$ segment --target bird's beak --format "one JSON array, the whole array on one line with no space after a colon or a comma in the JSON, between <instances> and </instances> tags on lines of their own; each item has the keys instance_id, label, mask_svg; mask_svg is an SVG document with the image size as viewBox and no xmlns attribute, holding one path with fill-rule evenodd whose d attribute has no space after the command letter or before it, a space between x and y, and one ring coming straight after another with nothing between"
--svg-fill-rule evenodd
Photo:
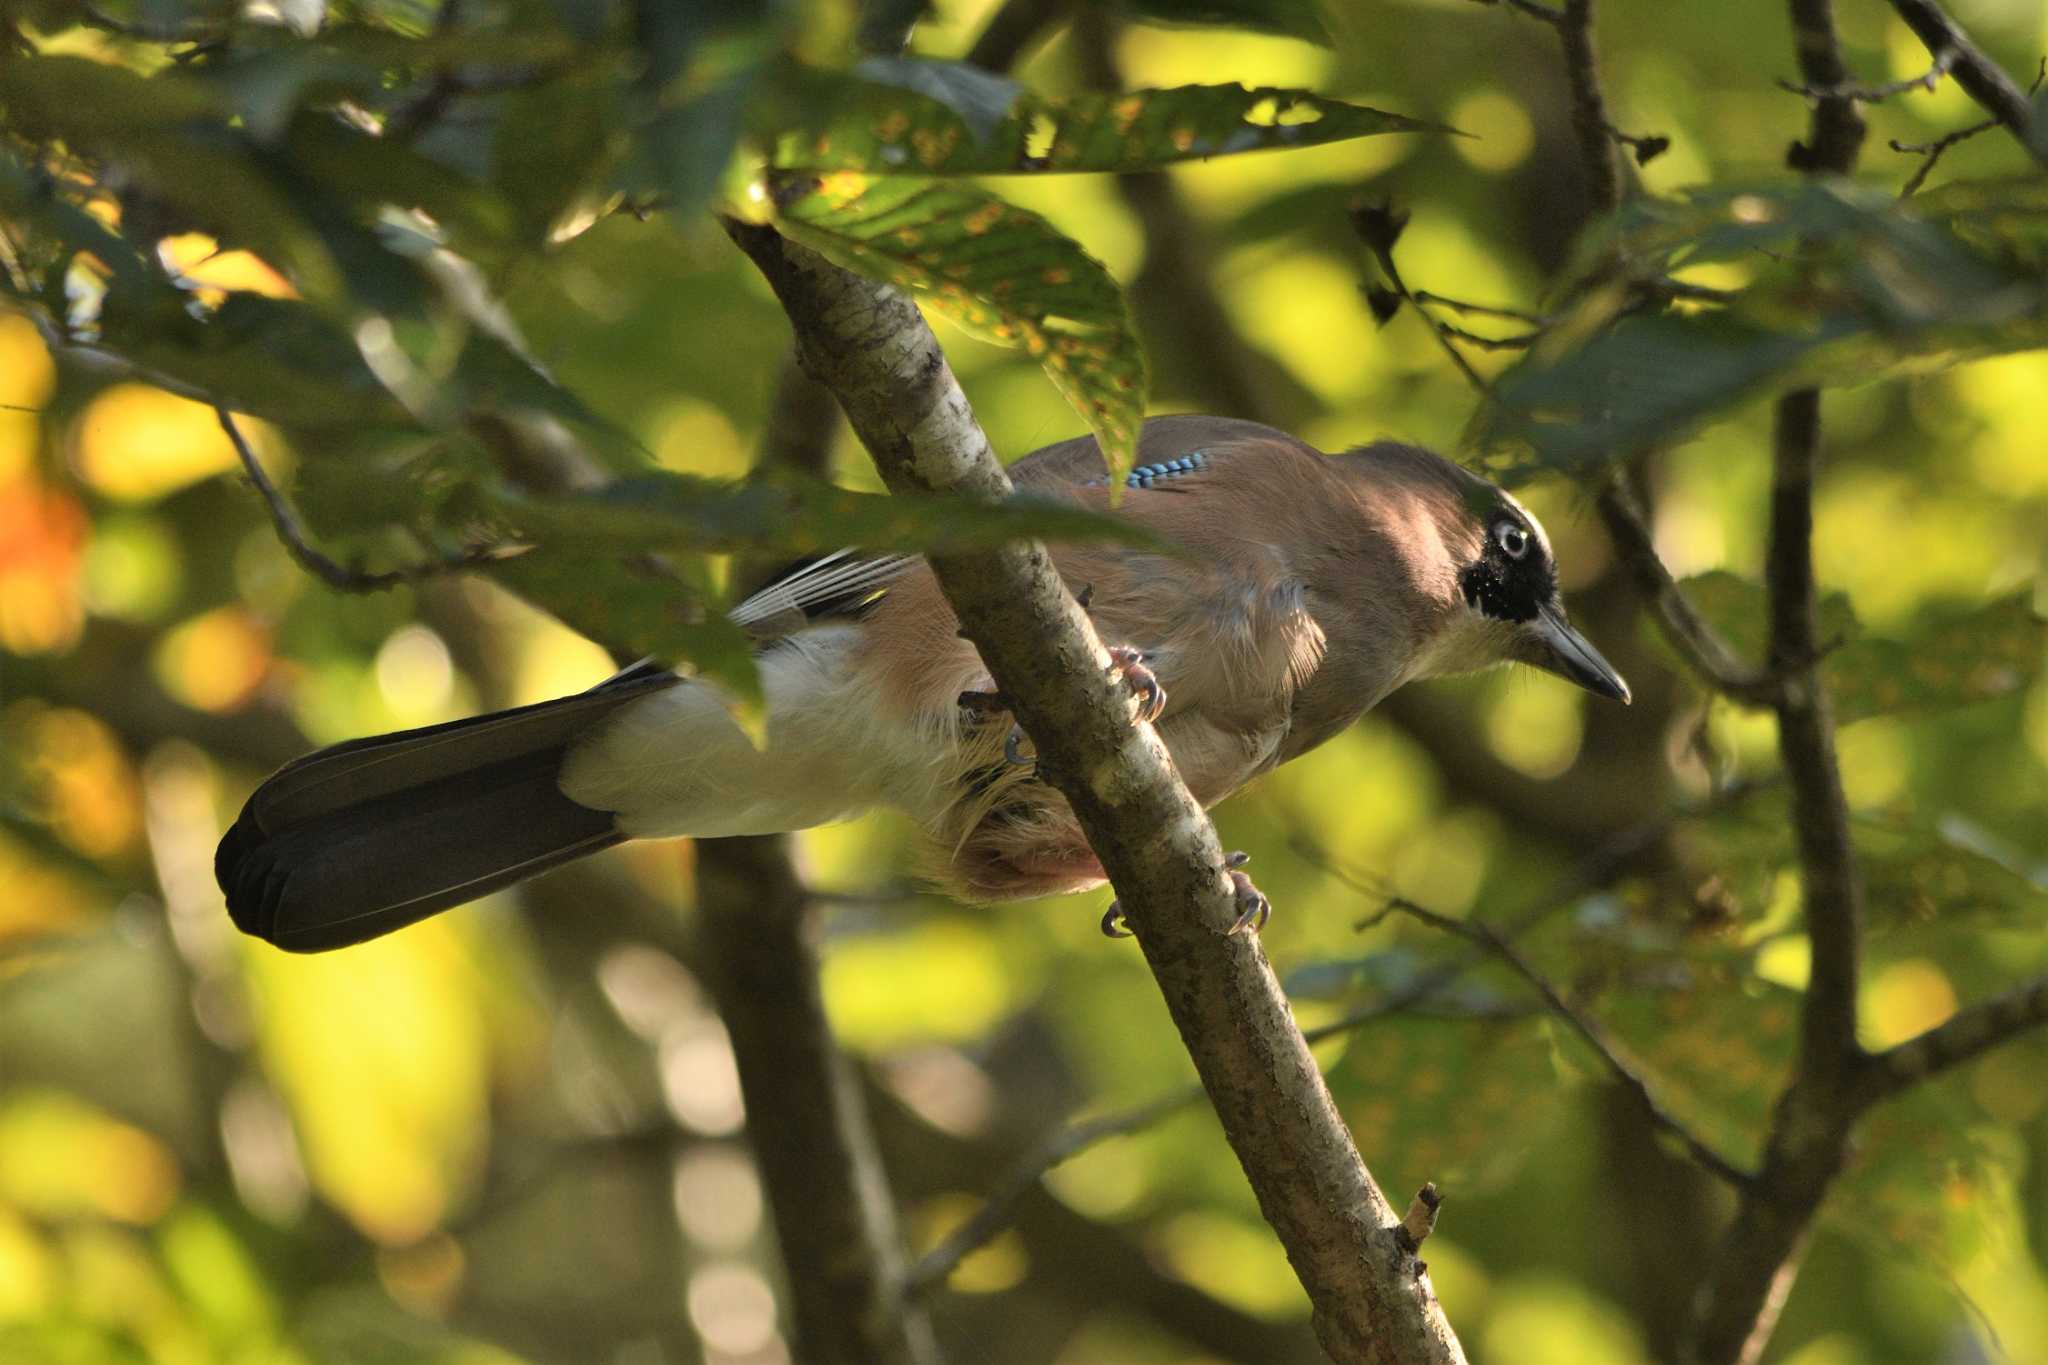
<instances>
[{"instance_id":1,"label":"bird's beak","mask_svg":"<svg viewBox=\"0 0 2048 1365\"><path fill-rule=\"evenodd\" d=\"M1625 681L1592 644L1570 625L1560 607L1553 604L1542 607L1537 616L1523 627L1532 638L1530 663L1556 674L1595 694L1627 704L1631 701L1631 692Z\"/></svg>"}]
</instances>

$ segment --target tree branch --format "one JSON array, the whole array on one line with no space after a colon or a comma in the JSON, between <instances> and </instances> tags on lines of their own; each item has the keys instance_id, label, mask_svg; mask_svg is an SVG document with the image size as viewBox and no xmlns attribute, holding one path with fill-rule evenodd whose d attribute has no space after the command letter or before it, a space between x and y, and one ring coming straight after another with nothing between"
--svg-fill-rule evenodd
<instances>
[{"instance_id":1,"label":"tree branch","mask_svg":"<svg viewBox=\"0 0 2048 1365\"><path fill-rule=\"evenodd\" d=\"M1107 673L1107 655L1040 546L1027 543L976 556L933 556L940 585L1040 755L1039 769L1068 799L1107 870L1234 1149L1311 1299L1318 1338L1338 1361L1459 1361L1464 1358L1423 1276L1394 1247L1396 1215L1366 1171L1255 937L1225 933L1237 913L1216 835L1150 726L1132 723L1131 698ZM763 272L792 319L806 369L834 390L890 488L1001 498L1010 485L916 308L894 290L849 275L765 229L728 221L726 230Z\"/></svg>"},{"instance_id":2,"label":"tree branch","mask_svg":"<svg viewBox=\"0 0 2048 1365\"><path fill-rule=\"evenodd\" d=\"M335 589L350 592L371 592L485 566L505 556L506 550L499 547L476 549L460 555L384 571L370 571L341 564L313 545L297 513L266 473L231 411L216 403L214 407L218 422L232 444L248 478L263 501L278 538L301 567Z\"/></svg>"},{"instance_id":3,"label":"tree branch","mask_svg":"<svg viewBox=\"0 0 2048 1365\"><path fill-rule=\"evenodd\" d=\"M822 1365L921 1365L939 1358L926 1313L901 1295L903 1261L894 1208L856 1074L834 1043L820 993L814 912L790 860L786 835L704 840L698 848L699 911L710 983L730 1033L746 1106L748 1140L760 1164L789 1286L797 1358Z\"/></svg>"},{"instance_id":4,"label":"tree branch","mask_svg":"<svg viewBox=\"0 0 2048 1365\"><path fill-rule=\"evenodd\" d=\"M1792 794L1791 806L1812 964L1802 1012L1796 1073L1775 1107L1757 1182L1744 1192L1697 1299L1684 1358L1703 1365L1753 1361L1761 1355L1794 1280L1813 1217L1846 1159L1850 1130L1860 1109L1854 1090L1869 1061L1855 1034L1862 933L1862 889L1836 757L1829 701L1818 677L1818 613L1812 557L1812 494L1821 438L1819 392L1808 388L1780 398L1774 417L1773 474L1766 570L1769 611L1768 667L1780 690L1776 702L1780 753ZM1815 102L1806 141L1793 145L1792 164L1811 174L1846 174L1854 163L1865 129L1854 99L1837 92ZM1789 0L1801 78L1812 88L1838 92L1848 80L1828 0Z\"/></svg>"},{"instance_id":5,"label":"tree branch","mask_svg":"<svg viewBox=\"0 0 2048 1365\"><path fill-rule=\"evenodd\" d=\"M1935 1075L1965 1063L2027 1031L2048 1024L2048 976L2042 976L2005 994L1961 1010L1943 1023L1876 1055L1864 1076L1864 1103L1873 1103L1903 1091Z\"/></svg>"},{"instance_id":6,"label":"tree branch","mask_svg":"<svg viewBox=\"0 0 2048 1365\"><path fill-rule=\"evenodd\" d=\"M2006 126L2035 159L2048 165L2048 148L2037 144L2032 137L2032 105L2025 92L1971 40L1967 33L1933 0L1889 0L1894 9L1938 63L1946 56L1956 82L1997 122ZM1840 78L1824 84L1840 84Z\"/></svg>"}]
</instances>

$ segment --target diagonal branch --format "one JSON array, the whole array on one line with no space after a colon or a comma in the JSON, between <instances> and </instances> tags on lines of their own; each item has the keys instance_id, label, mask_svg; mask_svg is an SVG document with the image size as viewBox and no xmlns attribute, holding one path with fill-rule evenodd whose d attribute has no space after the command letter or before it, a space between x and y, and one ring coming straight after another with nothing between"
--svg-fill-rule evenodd
<instances>
[{"instance_id":1,"label":"diagonal branch","mask_svg":"<svg viewBox=\"0 0 2048 1365\"><path fill-rule=\"evenodd\" d=\"M2032 137L2033 104L2013 79L1974 44L1967 33L1933 0L1889 0L1892 7L1938 62L1946 58L1956 82L1997 122L2007 127L2036 160L2048 165L2048 150ZM1808 76L1810 85L1840 85L1841 78L1818 83Z\"/></svg>"},{"instance_id":2,"label":"diagonal branch","mask_svg":"<svg viewBox=\"0 0 2048 1365\"><path fill-rule=\"evenodd\" d=\"M1433 928L1467 939L1503 962L1536 991L1550 1011L1566 1022L1600 1058L1619 1086L1633 1097L1651 1123L1678 1141L1701 1167L1737 1189L1748 1187L1754 1177L1715 1150L1666 1109L1653 1095L1647 1083L1625 1059L1602 1025L1567 1001L1557 987L1499 932L1482 921L1457 919L1437 913L1405 898L1396 897L1359 927L1368 927L1395 913L1405 914Z\"/></svg>"},{"instance_id":3,"label":"diagonal branch","mask_svg":"<svg viewBox=\"0 0 2048 1365\"><path fill-rule=\"evenodd\" d=\"M1226 933L1237 912L1216 834L1150 726L1132 723L1130 697L1106 672L1107 654L1040 546L1022 543L979 555L932 557L939 584L1040 755L1040 771L1067 798L1109 876L1247 1177L1311 1299L1317 1336L1333 1359L1345 1362L1457 1362L1464 1358L1426 1280L1393 1239L1398 1217L1364 1167L1255 936ZM1011 487L929 330L911 303L895 290L846 273L765 228L727 221L725 230L759 267L790 317L805 368L834 391L890 488L1002 498Z\"/></svg>"},{"instance_id":4,"label":"diagonal branch","mask_svg":"<svg viewBox=\"0 0 2048 1365\"><path fill-rule=\"evenodd\" d=\"M1773 677L1739 657L1697 612L1658 555L1644 514L1621 474L1617 473L1598 494L1596 504L1615 550L1642 594L1654 605L1663 635L1689 667L1716 692L1742 705L1761 708L1775 705L1778 689Z\"/></svg>"}]
</instances>

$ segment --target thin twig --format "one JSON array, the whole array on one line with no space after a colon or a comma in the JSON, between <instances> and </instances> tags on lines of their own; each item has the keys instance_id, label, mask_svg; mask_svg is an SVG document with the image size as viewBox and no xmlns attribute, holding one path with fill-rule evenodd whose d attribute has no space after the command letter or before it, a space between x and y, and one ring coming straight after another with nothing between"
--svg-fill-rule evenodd
<instances>
[{"instance_id":1,"label":"thin twig","mask_svg":"<svg viewBox=\"0 0 2048 1365\"><path fill-rule=\"evenodd\" d=\"M1423 320L1441 348L1476 391L1489 400L1493 397L1491 387L1459 349L1452 333L1458 331L1420 306L1414 293L1409 290L1394 260L1394 247L1407 221L1407 215L1394 209L1390 203L1356 203L1351 207L1350 220L1355 232L1376 259L1395 297L1414 306L1414 310Z\"/></svg>"},{"instance_id":2,"label":"thin twig","mask_svg":"<svg viewBox=\"0 0 2048 1365\"><path fill-rule=\"evenodd\" d=\"M905 1295L917 1296L943 1283L965 1258L1001 1234L1014 1219L1018 1205L1034 1190L1047 1172L1089 1148L1116 1137L1134 1134L1204 1099L1205 1091L1196 1083L1147 1102L1054 1130L1018 1159L989 1192L980 1209L911 1267L902 1280Z\"/></svg>"},{"instance_id":3,"label":"thin twig","mask_svg":"<svg viewBox=\"0 0 2048 1365\"><path fill-rule=\"evenodd\" d=\"M1889 140L1888 145L1894 152L1923 155L1924 159L1900 191L1900 199L1909 198L1921 188L1942 156L1954 146L1999 126L1999 119L1989 118L1961 129L1953 131L1932 142L1922 143L1906 143L1896 139ZM2043 57L2028 91L2029 97L2037 94L2048 77L2048 57Z\"/></svg>"},{"instance_id":4,"label":"thin twig","mask_svg":"<svg viewBox=\"0 0 2048 1365\"><path fill-rule=\"evenodd\" d=\"M1539 994L1550 1011L1566 1022L1599 1057L1620 1086L1634 1096L1651 1123L1676 1139L1701 1167L1737 1189L1747 1186L1754 1178L1719 1153L1660 1104L1644 1080L1623 1057L1602 1026L1563 997L1557 987L1496 930L1481 920L1461 920L1446 916L1401 897L1393 897L1383 910L1360 925L1367 928L1394 913L1404 914L1438 930L1466 938L1506 964Z\"/></svg>"},{"instance_id":5,"label":"thin twig","mask_svg":"<svg viewBox=\"0 0 2048 1365\"><path fill-rule=\"evenodd\" d=\"M1774 705L1778 689L1774 680L1761 669L1741 659L1696 611L1657 553L1644 514L1622 476L1617 473L1602 490L1595 501L1617 554L1635 581L1638 589L1654 606L1662 632L1675 651L1711 689L1744 706L1764 708Z\"/></svg>"},{"instance_id":6,"label":"thin twig","mask_svg":"<svg viewBox=\"0 0 2048 1365\"><path fill-rule=\"evenodd\" d=\"M487 547L447 558L375 573L341 564L314 546L295 510L267 474L235 418L226 407L215 404L218 422L232 443L248 477L264 503L277 534L296 563L335 589L351 592L373 592L450 573L479 568L506 556L507 547Z\"/></svg>"},{"instance_id":7,"label":"thin twig","mask_svg":"<svg viewBox=\"0 0 2048 1365\"><path fill-rule=\"evenodd\" d=\"M1876 103L1916 89L1934 91L1960 55L1954 48L1945 48L1937 52L1929 70L1918 76L1877 86L1870 86L1851 81L1827 85L1779 80L1777 85L1785 91L1811 99L1843 99L1863 103Z\"/></svg>"}]
</instances>

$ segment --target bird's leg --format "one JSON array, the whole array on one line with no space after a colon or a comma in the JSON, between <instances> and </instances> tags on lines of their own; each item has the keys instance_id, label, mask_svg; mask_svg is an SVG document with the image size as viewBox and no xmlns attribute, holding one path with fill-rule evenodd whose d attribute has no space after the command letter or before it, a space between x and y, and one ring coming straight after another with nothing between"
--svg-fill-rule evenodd
<instances>
[{"instance_id":1,"label":"bird's leg","mask_svg":"<svg viewBox=\"0 0 2048 1365\"><path fill-rule=\"evenodd\" d=\"M1225 934L1233 936L1242 932L1259 933L1270 918L1271 902L1240 869L1249 860L1250 854L1240 851L1226 853L1223 869L1232 881L1236 906L1240 912ZM1111 902L1100 921L1101 932L1107 937L1118 938L1133 937L1118 899Z\"/></svg>"}]
</instances>

